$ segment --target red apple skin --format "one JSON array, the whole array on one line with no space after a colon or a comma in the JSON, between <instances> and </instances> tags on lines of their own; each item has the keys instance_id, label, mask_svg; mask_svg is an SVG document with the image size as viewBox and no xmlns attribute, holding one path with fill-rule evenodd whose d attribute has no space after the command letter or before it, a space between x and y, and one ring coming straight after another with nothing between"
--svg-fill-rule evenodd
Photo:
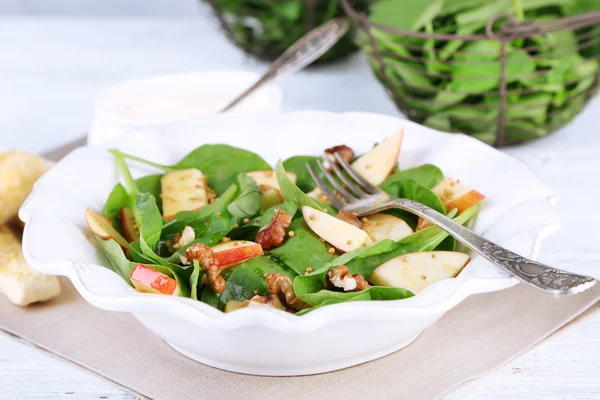
<instances>
[{"instance_id":1,"label":"red apple skin","mask_svg":"<svg viewBox=\"0 0 600 400\"><path fill-rule=\"evenodd\" d=\"M262 256L264 253L262 247L257 243L249 241L238 240L228 242L219 244L212 248L216 259L218 260L219 264L223 269L233 265L254 257Z\"/></svg>"},{"instance_id":2,"label":"red apple skin","mask_svg":"<svg viewBox=\"0 0 600 400\"><path fill-rule=\"evenodd\" d=\"M179 296L179 291L178 284L176 280L143 264L138 264L132 271L130 275L130 279L136 290L140 292L149 293L170 295Z\"/></svg>"},{"instance_id":3,"label":"red apple skin","mask_svg":"<svg viewBox=\"0 0 600 400\"><path fill-rule=\"evenodd\" d=\"M471 190L460 198L456 199L444 204L446 212L448 212L456 208L458 213L459 214L482 201L486 197L480 193L475 190ZM419 231L423 229L432 225L430 222L420 217L415 231Z\"/></svg>"},{"instance_id":4,"label":"red apple skin","mask_svg":"<svg viewBox=\"0 0 600 400\"><path fill-rule=\"evenodd\" d=\"M456 208L459 214L478 203L483 200L485 196L475 190L472 190L460 198L451 201L444 205L447 212L455 208Z\"/></svg>"}]
</instances>

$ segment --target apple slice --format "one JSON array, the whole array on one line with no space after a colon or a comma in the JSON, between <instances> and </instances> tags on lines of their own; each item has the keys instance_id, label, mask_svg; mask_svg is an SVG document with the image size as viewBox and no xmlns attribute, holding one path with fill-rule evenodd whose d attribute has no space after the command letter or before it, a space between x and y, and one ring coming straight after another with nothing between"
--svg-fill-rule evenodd
<instances>
[{"instance_id":1,"label":"apple slice","mask_svg":"<svg viewBox=\"0 0 600 400\"><path fill-rule=\"evenodd\" d=\"M455 277L470 260L470 256L464 253L445 251L432 251L430 252L424 252L412 253L397 257L386 262L374 270L369 278L369 282L375 285L399 287L407 289L416 294L431 284L440 280Z\"/></svg>"},{"instance_id":2,"label":"apple slice","mask_svg":"<svg viewBox=\"0 0 600 400\"><path fill-rule=\"evenodd\" d=\"M212 248L214 255L222 269L227 268L254 257L261 256L264 254L263 250L260 244L251 241L239 240L232 240L232 241L221 243L214 246Z\"/></svg>"},{"instance_id":3,"label":"apple slice","mask_svg":"<svg viewBox=\"0 0 600 400\"><path fill-rule=\"evenodd\" d=\"M263 185L271 187L280 190L275 171L252 171L245 173L250 177L255 180L255 181L259 187ZM297 174L292 172L286 172L289 179L295 184L297 179Z\"/></svg>"},{"instance_id":4,"label":"apple slice","mask_svg":"<svg viewBox=\"0 0 600 400\"><path fill-rule=\"evenodd\" d=\"M135 217L133 211L125 207L122 207L120 215L122 228L124 235L128 242L133 242L139 240L140 232L135 220Z\"/></svg>"},{"instance_id":5,"label":"apple slice","mask_svg":"<svg viewBox=\"0 0 600 400\"><path fill-rule=\"evenodd\" d=\"M172 171L162 176L161 181L161 191L163 214L164 218L168 220L172 219L177 212L184 211L192 211L200 209L208 204L208 186L205 177L201 171L194 168Z\"/></svg>"},{"instance_id":6,"label":"apple slice","mask_svg":"<svg viewBox=\"0 0 600 400\"><path fill-rule=\"evenodd\" d=\"M456 207L458 214L459 214L483 200L485 196L475 190L471 189L460 183L460 181L450 178L446 178L435 186L432 190L441 201L447 213L448 212ZM420 217L416 229L418 231L431 225L431 223Z\"/></svg>"},{"instance_id":7,"label":"apple slice","mask_svg":"<svg viewBox=\"0 0 600 400\"><path fill-rule=\"evenodd\" d=\"M129 247L129 243L113 226L111 221L108 217L86 208L85 213L85 221L91 231L102 239L105 240L114 239L122 248L126 249Z\"/></svg>"},{"instance_id":8,"label":"apple slice","mask_svg":"<svg viewBox=\"0 0 600 400\"><path fill-rule=\"evenodd\" d=\"M372 245L373 241L367 232L324 212L315 209L307 206L302 206L302 213L307 224L311 229L315 233L340 251L347 252L360 247L364 247Z\"/></svg>"},{"instance_id":9,"label":"apple slice","mask_svg":"<svg viewBox=\"0 0 600 400\"><path fill-rule=\"evenodd\" d=\"M370 151L357 159L352 163L352 167L363 177L373 185L380 185L391 172L395 166L399 155L403 136L403 129L396 134L386 139L377 145Z\"/></svg>"},{"instance_id":10,"label":"apple slice","mask_svg":"<svg viewBox=\"0 0 600 400\"><path fill-rule=\"evenodd\" d=\"M132 271L130 275L130 279L135 288L138 292L179 296L180 292L177 281L170 277L143 264L138 264Z\"/></svg>"},{"instance_id":11,"label":"apple slice","mask_svg":"<svg viewBox=\"0 0 600 400\"><path fill-rule=\"evenodd\" d=\"M283 203L284 199L279 190L273 187L266 185L259 185L259 190L261 198L261 213L269 208Z\"/></svg>"},{"instance_id":12,"label":"apple slice","mask_svg":"<svg viewBox=\"0 0 600 400\"><path fill-rule=\"evenodd\" d=\"M374 240L377 243L385 239L390 239L394 241L397 241L413 233L412 229L403 219L387 214L379 213L367 217L368 223L364 224L363 228Z\"/></svg>"},{"instance_id":13,"label":"apple slice","mask_svg":"<svg viewBox=\"0 0 600 400\"><path fill-rule=\"evenodd\" d=\"M451 178L446 178L432 189L432 190L441 200L445 207L446 211L449 211L456 208L459 214L482 200L486 197L475 190L469 188L462 184L457 179L456 181Z\"/></svg>"}]
</instances>

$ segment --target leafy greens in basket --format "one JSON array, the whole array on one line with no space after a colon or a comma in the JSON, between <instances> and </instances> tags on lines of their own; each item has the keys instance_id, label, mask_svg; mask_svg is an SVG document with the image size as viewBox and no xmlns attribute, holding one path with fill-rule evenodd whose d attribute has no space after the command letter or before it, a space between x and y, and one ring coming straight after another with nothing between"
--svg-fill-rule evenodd
<instances>
[{"instance_id":1,"label":"leafy greens in basket","mask_svg":"<svg viewBox=\"0 0 600 400\"><path fill-rule=\"evenodd\" d=\"M374 26L370 28L371 40L363 33L358 43L368 54L374 71L378 78L389 90L410 118L435 129L453 132L465 132L491 144L495 144L500 108L499 99L501 46L499 41L482 39L476 41L442 40L410 37L389 32ZM579 112L597 85L600 51L600 23L575 30L564 27L559 31L511 40L507 44L506 67L506 86L507 92L505 120L505 142L519 142L544 136L568 122ZM393 28L429 34L468 35L478 34L485 35L487 23L501 13L512 15L519 22L546 22L576 14L600 10L600 0L380 0L372 4L369 21ZM503 17L494 25L496 33L507 19ZM383 66L377 61L380 55Z\"/></svg>"},{"instance_id":2,"label":"leafy greens in basket","mask_svg":"<svg viewBox=\"0 0 600 400\"><path fill-rule=\"evenodd\" d=\"M102 213L86 209L86 221L108 261L106 265L140 292L189 297L228 312L245 307L262 305L302 314L326 305L357 300L395 300L411 297L438 280L455 277L469 261L469 255L455 251L455 241L447 233L410 213L393 210L359 219L351 213L336 210L319 191L305 169L305 163L315 163L315 156L297 156L276 164L275 170L257 154L225 145L204 145L194 150L174 166L161 165L112 149L122 181L109 194ZM328 162L335 162L329 156L334 151L346 158L363 177L395 197L405 197L429 206L464 224L476 214L483 195L450 178L444 178L442 171L431 164L408 169L398 169L397 161L403 136L401 132L377 145L369 152L357 158L348 146L339 146L326 150ZM128 163L143 163L159 169L161 173L133 180Z\"/></svg>"}]
</instances>

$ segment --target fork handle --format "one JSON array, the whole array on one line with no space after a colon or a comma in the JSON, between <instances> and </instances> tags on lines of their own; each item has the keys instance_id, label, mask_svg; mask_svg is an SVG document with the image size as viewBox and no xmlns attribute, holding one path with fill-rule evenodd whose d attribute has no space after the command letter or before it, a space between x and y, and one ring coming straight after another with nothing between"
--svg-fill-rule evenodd
<instances>
[{"instance_id":1,"label":"fork handle","mask_svg":"<svg viewBox=\"0 0 600 400\"><path fill-rule=\"evenodd\" d=\"M577 293L585 290L596 284L596 280L590 277L576 274L554 268L514 253L507 249L480 236L449 218L431 208L411 200L403 199L398 199L380 205L374 212L392 208L397 208L409 211L431 222L450 234L462 243L500 268L512 274L521 281L551 294L560 295Z\"/></svg>"}]
</instances>

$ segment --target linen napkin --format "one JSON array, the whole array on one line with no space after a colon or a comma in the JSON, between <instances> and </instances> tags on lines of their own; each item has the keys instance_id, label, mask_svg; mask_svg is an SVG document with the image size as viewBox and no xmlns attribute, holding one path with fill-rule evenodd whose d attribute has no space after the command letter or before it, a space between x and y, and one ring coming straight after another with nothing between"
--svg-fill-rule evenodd
<instances>
[{"instance_id":1,"label":"linen napkin","mask_svg":"<svg viewBox=\"0 0 600 400\"><path fill-rule=\"evenodd\" d=\"M319 375L295 377L259 377L227 372L200 364L179 354L150 332L130 314L104 311L87 304L66 278L60 278L65 293L51 302L20 308L0 298L0 329L35 345L51 354L99 376L143 398L162 400L260 398L265 400L356 399L435 399L462 383L491 371L527 350L600 300L600 287L595 287L579 295L563 298L554 298L522 284L504 291L473 296L449 312L406 348L383 358L343 370Z\"/></svg>"}]
</instances>

